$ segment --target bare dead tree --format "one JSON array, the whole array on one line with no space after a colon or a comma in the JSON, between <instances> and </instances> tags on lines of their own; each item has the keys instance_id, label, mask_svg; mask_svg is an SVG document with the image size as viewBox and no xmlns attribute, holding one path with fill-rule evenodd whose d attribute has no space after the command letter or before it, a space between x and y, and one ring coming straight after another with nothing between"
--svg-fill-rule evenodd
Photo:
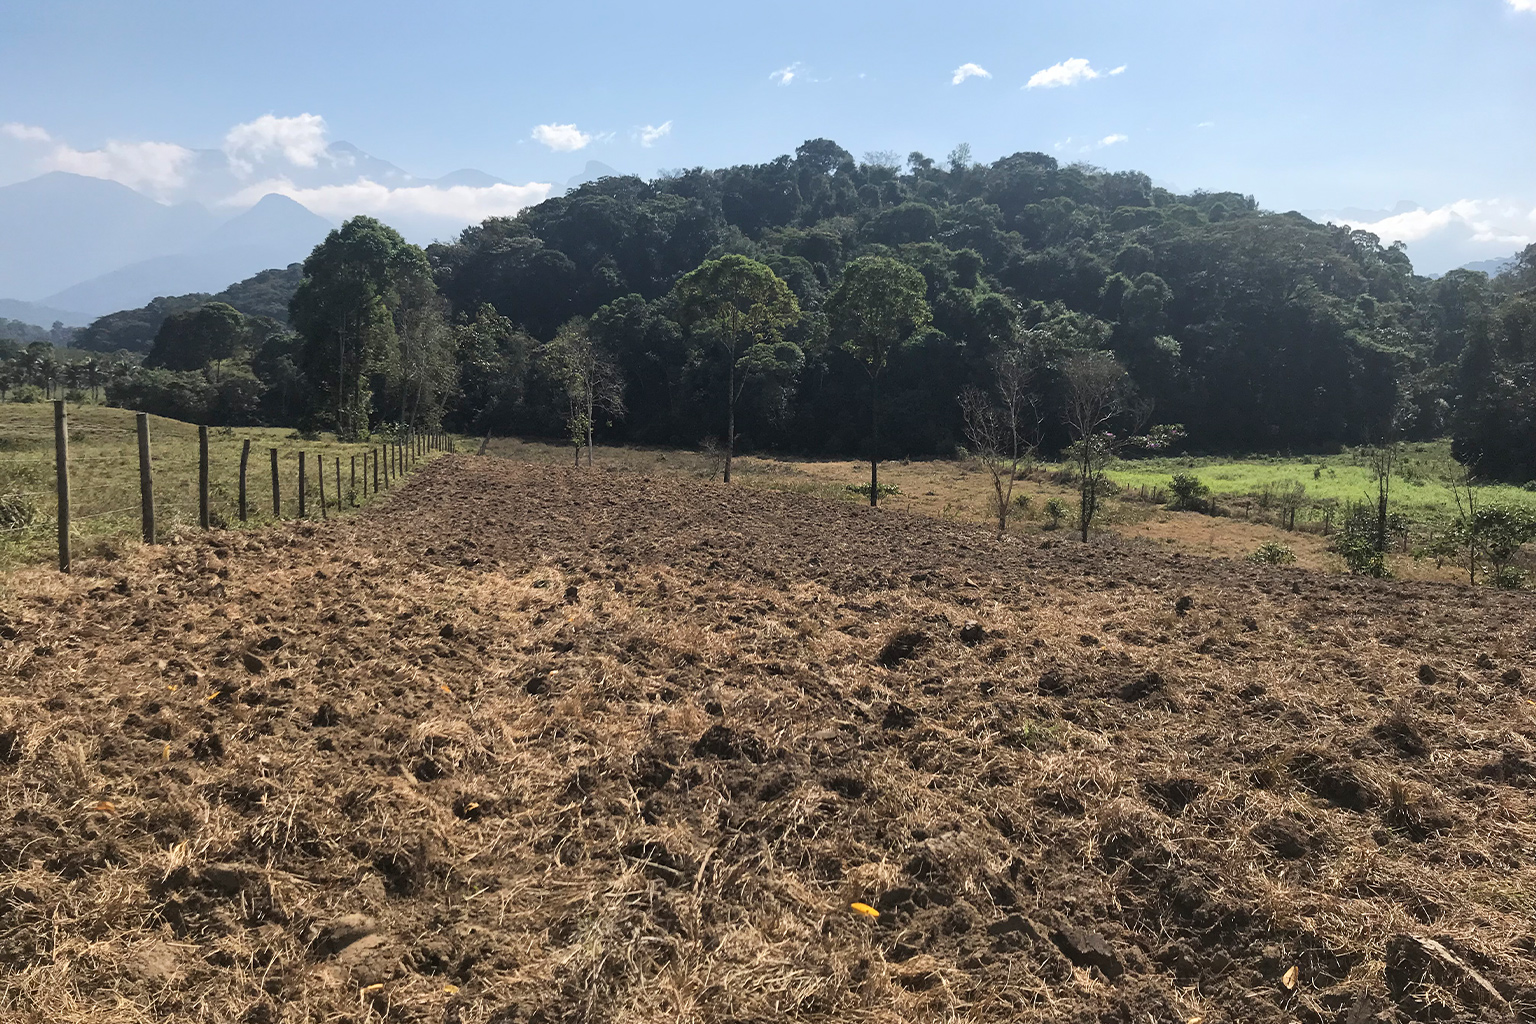
<instances>
[{"instance_id":1,"label":"bare dead tree","mask_svg":"<svg viewBox=\"0 0 1536 1024\"><path fill-rule=\"evenodd\" d=\"M994 378L994 395L977 388L967 388L960 397L966 435L972 453L988 469L993 485L993 497L999 538L1004 535L1014 502L1015 485L1022 471L1033 459L1038 446L1039 420L1036 398L1028 388L1034 375L1031 361L1022 346L1011 346L999 352L991 361Z\"/></svg>"}]
</instances>

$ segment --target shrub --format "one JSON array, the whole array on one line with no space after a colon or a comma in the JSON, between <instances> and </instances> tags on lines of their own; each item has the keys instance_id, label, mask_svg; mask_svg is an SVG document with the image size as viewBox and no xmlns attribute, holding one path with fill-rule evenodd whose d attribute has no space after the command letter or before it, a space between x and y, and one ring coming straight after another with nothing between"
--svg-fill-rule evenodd
<instances>
[{"instance_id":1,"label":"shrub","mask_svg":"<svg viewBox=\"0 0 1536 1024\"><path fill-rule=\"evenodd\" d=\"M853 494L869 497L871 488L869 484L861 484L859 485L847 485L846 490ZM902 494L897 486L881 483L878 489L879 497Z\"/></svg>"},{"instance_id":2,"label":"shrub","mask_svg":"<svg viewBox=\"0 0 1536 1024\"><path fill-rule=\"evenodd\" d=\"M1060 499L1052 498L1045 503L1044 510L1048 520L1046 529L1055 529L1059 528L1068 511L1067 507Z\"/></svg>"},{"instance_id":3,"label":"shrub","mask_svg":"<svg viewBox=\"0 0 1536 1024\"><path fill-rule=\"evenodd\" d=\"M1174 496L1173 507L1185 510L1194 510L1202 507L1204 498L1210 494L1210 487L1193 474L1180 472L1174 475L1170 480L1169 489Z\"/></svg>"},{"instance_id":4,"label":"shrub","mask_svg":"<svg viewBox=\"0 0 1536 1024\"><path fill-rule=\"evenodd\" d=\"M1030 514L1032 510L1032 500L1029 495L1021 493L1014 496L1013 500L1013 504L1018 514L1027 518Z\"/></svg>"},{"instance_id":5,"label":"shrub","mask_svg":"<svg viewBox=\"0 0 1536 1024\"><path fill-rule=\"evenodd\" d=\"M1338 535L1334 538L1334 550L1341 556L1352 573L1385 579L1390 575L1386 566L1384 554L1376 548L1376 510L1367 503L1351 503L1345 510Z\"/></svg>"},{"instance_id":6,"label":"shrub","mask_svg":"<svg viewBox=\"0 0 1536 1024\"><path fill-rule=\"evenodd\" d=\"M1526 573L1518 567L1510 565L1503 565L1496 570L1492 578L1492 585L1501 589L1521 589L1525 586Z\"/></svg>"},{"instance_id":7,"label":"shrub","mask_svg":"<svg viewBox=\"0 0 1536 1024\"><path fill-rule=\"evenodd\" d=\"M1275 541L1267 541L1248 557L1253 562L1271 565L1288 565L1296 562L1296 555L1290 547Z\"/></svg>"},{"instance_id":8,"label":"shrub","mask_svg":"<svg viewBox=\"0 0 1536 1024\"><path fill-rule=\"evenodd\" d=\"M33 525L38 519L38 511L35 503L31 496L20 492L0 493L0 530L18 529Z\"/></svg>"}]
</instances>

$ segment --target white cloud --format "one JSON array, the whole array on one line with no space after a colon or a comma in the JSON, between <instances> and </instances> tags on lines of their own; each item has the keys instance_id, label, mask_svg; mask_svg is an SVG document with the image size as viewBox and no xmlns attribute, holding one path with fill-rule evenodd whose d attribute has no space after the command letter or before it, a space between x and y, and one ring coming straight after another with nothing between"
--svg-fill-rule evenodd
<instances>
[{"instance_id":1,"label":"white cloud","mask_svg":"<svg viewBox=\"0 0 1536 1024\"><path fill-rule=\"evenodd\" d=\"M1072 58L1035 73L1030 79L1024 88L1053 88L1072 85L1101 77L1102 73L1093 68L1088 60L1083 58ZM1123 73L1127 67L1123 65L1112 70L1107 74L1116 75Z\"/></svg>"},{"instance_id":2,"label":"white cloud","mask_svg":"<svg viewBox=\"0 0 1536 1024\"><path fill-rule=\"evenodd\" d=\"M1385 242L1401 241L1407 243L1420 242L1443 233L1454 231L1474 243L1504 245L1515 249L1532 243L1532 234L1536 234L1536 209L1527 209L1521 204L1497 200L1473 200L1463 199L1432 210L1420 208L1388 216L1373 222L1343 219L1338 222L1378 235ZM1536 0L1524 0L1533 4Z\"/></svg>"},{"instance_id":3,"label":"white cloud","mask_svg":"<svg viewBox=\"0 0 1536 1024\"><path fill-rule=\"evenodd\" d=\"M801 62L796 62L783 68L770 72L769 79L780 86L789 86L797 76L802 66Z\"/></svg>"},{"instance_id":4,"label":"white cloud","mask_svg":"<svg viewBox=\"0 0 1536 1024\"><path fill-rule=\"evenodd\" d=\"M553 187L548 183L531 183L524 185L499 184L481 188L462 186L446 188L427 186L393 188L364 178L350 184L301 189L282 177L253 183L225 201L225 205L239 207L251 205L267 194L276 193L293 199L320 216L338 221L360 214L369 214L386 219L392 216L423 217L465 224L478 223L488 217L513 215L521 209L546 199Z\"/></svg>"},{"instance_id":5,"label":"white cloud","mask_svg":"<svg viewBox=\"0 0 1536 1024\"><path fill-rule=\"evenodd\" d=\"M44 128L15 122L0 124L0 132L18 141L31 142L49 142L53 140L51 136Z\"/></svg>"},{"instance_id":6,"label":"white cloud","mask_svg":"<svg viewBox=\"0 0 1536 1024\"><path fill-rule=\"evenodd\" d=\"M1090 153L1129 141L1129 136L1121 133L1116 133L1108 135L1097 140L1085 142L1075 137L1069 137L1064 140L1054 143L1053 149L1058 152L1069 150L1082 154Z\"/></svg>"},{"instance_id":7,"label":"white cloud","mask_svg":"<svg viewBox=\"0 0 1536 1024\"><path fill-rule=\"evenodd\" d=\"M1536 0L1508 0L1513 9L1517 11L1536 13Z\"/></svg>"},{"instance_id":8,"label":"white cloud","mask_svg":"<svg viewBox=\"0 0 1536 1024\"><path fill-rule=\"evenodd\" d=\"M79 151L61 142L44 161L44 168L116 181L131 188L162 196L184 185L186 165L196 156L192 151L174 143L152 142L127 143L109 140L100 150Z\"/></svg>"},{"instance_id":9,"label":"white cloud","mask_svg":"<svg viewBox=\"0 0 1536 1024\"><path fill-rule=\"evenodd\" d=\"M1108 72L1108 76L1117 76L1124 73L1128 69L1128 65L1120 65Z\"/></svg>"},{"instance_id":10,"label":"white cloud","mask_svg":"<svg viewBox=\"0 0 1536 1024\"><path fill-rule=\"evenodd\" d=\"M1194 127L1198 129L1207 129L1215 126L1215 121L1203 121L1196 124Z\"/></svg>"},{"instance_id":11,"label":"white cloud","mask_svg":"<svg viewBox=\"0 0 1536 1024\"><path fill-rule=\"evenodd\" d=\"M647 125L642 127L638 130L640 144L644 147L648 148L664 137L670 134L673 123L670 119L657 126Z\"/></svg>"},{"instance_id":12,"label":"white cloud","mask_svg":"<svg viewBox=\"0 0 1536 1024\"><path fill-rule=\"evenodd\" d=\"M968 62L960 66L953 72L952 85L959 85L970 77L992 78L991 73L984 68L977 64Z\"/></svg>"},{"instance_id":13,"label":"white cloud","mask_svg":"<svg viewBox=\"0 0 1536 1024\"><path fill-rule=\"evenodd\" d=\"M580 150L592 142L594 135L580 131L575 124L551 124L536 125L532 131L532 139L557 152L568 152Z\"/></svg>"},{"instance_id":14,"label":"white cloud","mask_svg":"<svg viewBox=\"0 0 1536 1024\"><path fill-rule=\"evenodd\" d=\"M313 168L326 153L326 124L321 116L304 113L294 117L280 117L270 114L264 115L253 121L236 125L226 134L223 149L233 169L242 174L250 174L256 164L278 154L293 166Z\"/></svg>"}]
</instances>

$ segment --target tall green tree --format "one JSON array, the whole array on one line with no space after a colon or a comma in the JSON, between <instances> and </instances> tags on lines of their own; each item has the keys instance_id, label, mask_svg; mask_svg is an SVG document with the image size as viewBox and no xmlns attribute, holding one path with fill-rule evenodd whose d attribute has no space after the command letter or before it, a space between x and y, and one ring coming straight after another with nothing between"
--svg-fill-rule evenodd
<instances>
[{"instance_id":1,"label":"tall green tree","mask_svg":"<svg viewBox=\"0 0 1536 1024\"><path fill-rule=\"evenodd\" d=\"M857 358L867 371L871 384L870 504L878 504L879 422L879 382L893 352L910 343L931 322L932 316L926 297L927 285L921 272L888 257L868 256L850 262L828 303L827 310L832 335L845 351Z\"/></svg>"},{"instance_id":2,"label":"tall green tree","mask_svg":"<svg viewBox=\"0 0 1536 1024\"><path fill-rule=\"evenodd\" d=\"M186 371L199 370L212 365L214 380L218 378L218 370L222 363L244 353L248 347L248 330L245 315L223 302L211 302L194 309L173 313L160 325L145 361L147 367Z\"/></svg>"},{"instance_id":3,"label":"tall green tree","mask_svg":"<svg viewBox=\"0 0 1536 1024\"><path fill-rule=\"evenodd\" d=\"M341 436L365 436L376 419L408 420L423 405L423 390L442 388L445 382L433 372L437 350L451 345L451 335L430 325L438 296L424 252L371 217L354 217L329 235L304 262L302 279L290 304L290 322L303 340L302 369L314 393L316 419L332 422ZM402 351L402 332L417 337L414 346Z\"/></svg>"},{"instance_id":4,"label":"tall green tree","mask_svg":"<svg viewBox=\"0 0 1536 1024\"><path fill-rule=\"evenodd\" d=\"M800 321L801 309L791 289L767 265L734 253L702 264L679 280L674 290L682 324L693 333L717 345L726 365L727 423L724 480L729 483L734 450L736 404L746 384L754 378L797 370L803 353L784 339L784 332Z\"/></svg>"}]
</instances>

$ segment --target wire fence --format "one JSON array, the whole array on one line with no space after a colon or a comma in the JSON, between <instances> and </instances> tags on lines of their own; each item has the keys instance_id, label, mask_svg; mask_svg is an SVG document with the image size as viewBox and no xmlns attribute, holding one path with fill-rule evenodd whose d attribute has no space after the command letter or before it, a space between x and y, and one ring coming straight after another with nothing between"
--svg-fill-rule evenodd
<instances>
[{"instance_id":1,"label":"wire fence","mask_svg":"<svg viewBox=\"0 0 1536 1024\"><path fill-rule=\"evenodd\" d=\"M130 532L135 515L143 541L155 544L166 531L195 525L203 529L265 523L296 517L318 519L364 506L434 455L455 450L454 438L439 432L406 433L365 444L315 443L318 450L289 444L270 445L271 436L240 437L233 431L198 427L195 448L183 437L172 436L164 451L156 450L147 414L135 414L136 434L94 432L88 436L90 447L121 447L121 451L71 453L70 423L64 401L54 402L53 453L30 455L0 454L0 545L22 544L28 550L50 531L57 534L59 569L69 572L73 541L87 535ZM116 518L121 521L99 532L93 524ZM47 442L35 434L29 441L40 448Z\"/></svg>"}]
</instances>

